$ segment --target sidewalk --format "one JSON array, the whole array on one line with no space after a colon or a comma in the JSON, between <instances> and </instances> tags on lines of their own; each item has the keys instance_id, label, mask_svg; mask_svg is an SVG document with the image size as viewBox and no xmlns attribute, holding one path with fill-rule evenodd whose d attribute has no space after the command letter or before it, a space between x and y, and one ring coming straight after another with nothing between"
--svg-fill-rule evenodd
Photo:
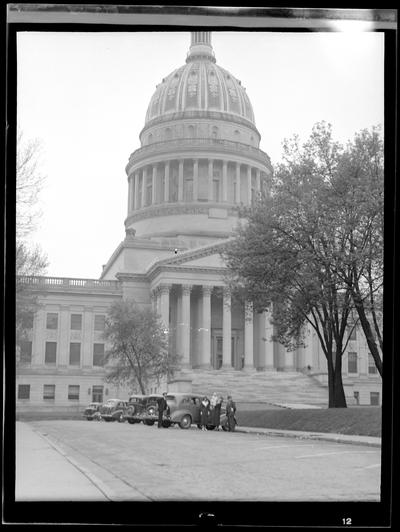
<instances>
[{"instance_id":1,"label":"sidewalk","mask_svg":"<svg viewBox=\"0 0 400 532\"><path fill-rule=\"evenodd\" d=\"M16 501L52 500L57 501L76 501L95 500L102 501L109 500L101 489L98 482L89 472L84 470L70 458L65 455L61 450L33 430L28 423L16 422L16 474L15 497Z\"/></svg>"},{"instance_id":2,"label":"sidewalk","mask_svg":"<svg viewBox=\"0 0 400 532\"><path fill-rule=\"evenodd\" d=\"M251 427L243 427L238 425L236 429L237 432L263 434L273 436L277 436L292 437L300 439L313 439L331 441L339 443L366 445L377 447L381 447L381 438L377 437L354 435L350 435L330 433L309 432L278 429L271 429Z\"/></svg>"}]
</instances>

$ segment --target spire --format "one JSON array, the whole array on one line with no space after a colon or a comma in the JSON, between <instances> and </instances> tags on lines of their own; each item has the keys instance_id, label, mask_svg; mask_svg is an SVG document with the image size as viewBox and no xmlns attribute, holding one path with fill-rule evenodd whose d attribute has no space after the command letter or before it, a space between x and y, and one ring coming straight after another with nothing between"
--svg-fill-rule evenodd
<instances>
[{"instance_id":1,"label":"spire","mask_svg":"<svg viewBox=\"0 0 400 532\"><path fill-rule=\"evenodd\" d=\"M186 62L193 61L197 59L207 59L215 63L216 62L213 49L211 45L211 32L197 31L199 32L191 32L191 45L187 57Z\"/></svg>"}]
</instances>

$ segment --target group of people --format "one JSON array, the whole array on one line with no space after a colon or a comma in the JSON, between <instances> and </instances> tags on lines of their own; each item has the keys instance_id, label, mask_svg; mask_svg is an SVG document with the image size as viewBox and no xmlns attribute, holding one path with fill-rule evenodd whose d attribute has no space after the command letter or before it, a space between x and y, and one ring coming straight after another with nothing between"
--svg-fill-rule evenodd
<instances>
[{"instance_id":1,"label":"group of people","mask_svg":"<svg viewBox=\"0 0 400 532\"><path fill-rule=\"evenodd\" d=\"M200 404L200 426L201 430L207 430L208 425L214 426L219 431L221 411L223 400L223 396L218 396L216 392L214 392L209 400L208 397L204 396ZM227 431L234 431L236 423L235 414L236 410L236 406L231 396L228 396L226 405L227 427Z\"/></svg>"},{"instance_id":2,"label":"group of people","mask_svg":"<svg viewBox=\"0 0 400 532\"><path fill-rule=\"evenodd\" d=\"M223 397L214 392L209 400L205 395L200 402L200 426L201 430L207 430L207 426L213 426L219 430L220 426L221 409L223 401ZM228 396L225 411L227 419L227 430L233 432L237 423L235 417L236 409L236 405L231 396ZM168 394L164 392L162 397L158 400L158 428L163 427L163 416L164 412L169 416L169 407L166 398Z\"/></svg>"}]
</instances>

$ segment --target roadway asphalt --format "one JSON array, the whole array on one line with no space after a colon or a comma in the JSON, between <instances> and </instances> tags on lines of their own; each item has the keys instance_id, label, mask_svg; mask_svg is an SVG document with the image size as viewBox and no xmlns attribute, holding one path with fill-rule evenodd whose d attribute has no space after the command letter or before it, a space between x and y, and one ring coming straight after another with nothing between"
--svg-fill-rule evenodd
<instances>
[{"instance_id":1,"label":"roadway asphalt","mask_svg":"<svg viewBox=\"0 0 400 532\"><path fill-rule=\"evenodd\" d=\"M103 489L97 478L93 478L92 474L63 452L58 446L42 435L36 432L27 422L16 422L16 500L35 500L35 490L39 477L41 486L40 495L40 500L66 501L74 499L78 491L80 495L80 500L108 500L107 489ZM377 447L381 447L381 438L364 436L280 430L246 427L237 427L237 432L242 432L309 439L332 441L339 443L366 445ZM47 493L42 492L45 488ZM53 471L57 471L56 476Z\"/></svg>"}]
</instances>

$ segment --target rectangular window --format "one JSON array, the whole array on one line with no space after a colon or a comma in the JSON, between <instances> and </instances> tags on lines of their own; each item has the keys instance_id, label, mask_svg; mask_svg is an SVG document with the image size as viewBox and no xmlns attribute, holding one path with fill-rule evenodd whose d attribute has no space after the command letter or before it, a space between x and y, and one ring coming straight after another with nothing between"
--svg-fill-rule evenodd
<instances>
[{"instance_id":1,"label":"rectangular window","mask_svg":"<svg viewBox=\"0 0 400 532\"><path fill-rule=\"evenodd\" d=\"M44 385L43 388L43 399L46 400L54 400L55 398L55 385Z\"/></svg>"},{"instance_id":2,"label":"rectangular window","mask_svg":"<svg viewBox=\"0 0 400 532\"><path fill-rule=\"evenodd\" d=\"M22 341L20 347L20 362L24 364L29 364L31 363L32 353L32 342L30 341Z\"/></svg>"},{"instance_id":3,"label":"rectangular window","mask_svg":"<svg viewBox=\"0 0 400 532\"><path fill-rule=\"evenodd\" d=\"M78 385L69 385L68 388L68 400L79 400L79 396L80 386Z\"/></svg>"},{"instance_id":4,"label":"rectangular window","mask_svg":"<svg viewBox=\"0 0 400 532\"><path fill-rule=\"evenodd\" d=\"M193 199L193 180L189 179L186 179L184 183L184 200L187 201L192 201Z\"/></svg>"},{"instance_id":5,"label":"rectangular window","mask_svg":"<svg viewBox=\"0 0 400 532\"><path fill-rule=\"evenodd\" d=\"M92 391L92 401L102 403L103 401L103 386L93 386Z\"/></svg>"},{"instance_id":6,"label":"rectangular window","mask_svg":"<svg viewBox=\"0 0 400 532\"><path fill-rule=\"evenodd\" d=\"M213 197L214 201L219 202L220 200L220 183L219 179L214 179L213 182Z\"/></svg>"},{"instance_id":7,"label":"rectangular window","mask_svg":"<svg viewBox=\"0 0 400 532\"><path fill-rule=\"evenodd\" d=\"M371 354L369 352L368 357L368 373L371 374L375 374L377 373L377 369L375 363L375 362Z\"/></svg>"},{"instance_id":8,"label":"rectangular window","mask_svg":"<svg viewBox=\"0 0 400 532\"><path fill-rule=\"evenodd\" d=\"M33 329L33 324L34 314L35 313L27 311L22 317L22 325L23 329Z\"/></svg>"},{"instance_id":9,"label":"rectangular window","mask_svg":"<svg viewBox=\"0 0 400 532\"><path fill-rule=\"evenodd\" d=\"M96 314L94 318L94 330L97 331L104 331L105 327L105 315Z\"/></svg>"},{"instance_id":10,"label":"rectangular window","mask_svg":"<svg viewBox=\"0 0 400 532\"><path fill-rule=\"evenodd\" d=\"M357 353L353 352L349 352L348 355L348 373L357 373Z\"/></svg>"},{"instance_id":11,"label":"rectangular window","mask_svg":"<svg viewBox=\"0 0 400 532\"><path fill-rule=\"evenodd\" d=\"M100 343L95 343L93 347L93 366L103 366L104 364L104 344Z\"/></svg>"},{"instance_id":12,"label":"rectangular window","mask_svg":"<svg viewBox=\"0 0 400 532\"><path fill-rule=\"evenodd\" d=\"M57 329L58 327L58 314L56 313L47 313L46 326L47 329Z\"/></svg>"},{"instance_id":13,"label":"rectangular window","mask_svg":"<svg viewBox=\"0 0 400 532\"><path fill-rule=\"evenodd\" d=\"M19 385L18 388L18 399L30 399L30 385Z\"/></svg>"},{"instance_id":14,"label":"rectangular window","mask_svg":"<svg viewBox=\"0 0 400 532\"><path fill-rule=\"evenodd\" d=\"M379 392L370 392L370 405L375 406L379 406L380 395Z\"/></svg>"},{"instance_id":15,"label":"rectangular window","mask_svg":"<svg viewBox=\"0 0 400 532\"><path fill-rule=\"evenodd\" d=\"M71 314L71 330L81 330L82 328L82 315L80 314Z\"/></svg>"},{"instance_id":16,"label":"rectangular window","mask_svg":"<svg viewBox=\"0 0 400 532\"><path fill-rule=\"evenodd\" d=\"M56 355L57 343L55 342L46 342L45 347L45 364L56 364Z\"/></svg>"},{"instance_id":17,"label":"rectangular window","mask_svg":"<svg viewBox=\"0 0 400 532\"><path fill-rule=\"evenodd\" d=\"M70 343L70 349L69 364L72 365L79 366L80 364L80 353L81 345L80 343L72 342L74 343Z\"/></svg>"}]
</instances>

